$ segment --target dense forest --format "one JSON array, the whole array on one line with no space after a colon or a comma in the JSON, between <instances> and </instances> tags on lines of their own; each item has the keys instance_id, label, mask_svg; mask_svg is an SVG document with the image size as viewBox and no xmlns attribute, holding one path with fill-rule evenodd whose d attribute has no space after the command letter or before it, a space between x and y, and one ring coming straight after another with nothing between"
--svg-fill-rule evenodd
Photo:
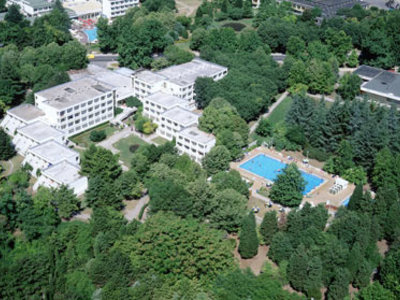
<instances>
[{"instance_id":1,"label":"dense forest","mask_svg":"<svg viewBox=\"0 0 400 300\"><path fill-rule=\"evenodd\" d=\"M92 145L81 154L81 173L89 178L86 194L78 199L65 185L58 189L41 188L32 194L29 168L25 167L0 180L0 299L311 299L349 299L349 287L357 300L400 299L400 114L395 108L387 108L357 97L360 80L357 76L345 75L339 79L339 67L353 67L363 63L387 69L398 65L400 12L394 11L366 10L358 6L340 11L340 16L315 24L314 19L321 14L318 9L307 11L301 16L294 15L288 4L264 0L257 11L252 9L250 0L202 2L193 18L176 15L174 1L146 0L140 8L135 8L110 23L102 17L98 22L99 46L102 52L118 52L121 65L133 68L145 67L157 70L170 65L190 61L194 54L177 46L176 41L187 41L191 50L199 52L201 57L229 68L228 76L217 82L200 77L195 84L197 106L204 111L198 128L217 136L217 144L205 157L201 165L178 153L172 141L160 146L150 145L141 146L132 154L130 170L122 171L118 156L103 148ZM0 29L0 93L2 109L32 100L32 92L68 81L67 70L83 68L87 64L86 49L70 37L69 18L58 1L53 11L29 24L14 6L10 6ZM302 198L301 189L291 194L286 204L293 207L289 213L267 212L258 227L253 213L248 210L249 186L237 171L229 170L229 163L242 156L250 141L255 138L278 149L304 151L308 156L325 162L324 169L332 174L338 174L357 185L347 207L341 207L333 217L323 205L296 207ZM287 90L291 93L291 105L284 119L277 125L271 125L267 118L260 121L254 136L250 134L248 123L266 112L279 93ZM236 247L241 259L253 258L260 244L269 246L268 259L259 276L241 268L233 253ZM151 197L146 212L141 211L140 219L129 222L123 217L124 200L136 200L147 195ZM8 159L15 154L9 137L0 130L0 159ZM251 20L251 25L239 32L219 25L222 20ZM307 94L330 94L336 89L339 98L333 103L312 100ZM85 208L91 208L91 218L86 222L75 220L74 216ZM281 66L270 57L271 52L287 53L287 58ZM291 164L284 173L298 179L300 171ZM275 194L288 183L283 176Z\"/></svg>"}]
</instances>

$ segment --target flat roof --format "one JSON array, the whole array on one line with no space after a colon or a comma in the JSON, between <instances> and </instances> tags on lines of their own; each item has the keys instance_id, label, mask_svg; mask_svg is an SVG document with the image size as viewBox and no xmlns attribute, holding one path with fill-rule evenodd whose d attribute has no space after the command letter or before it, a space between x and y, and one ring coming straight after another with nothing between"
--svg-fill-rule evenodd
<instances>
[{"instance_id":1,"label":"flat roof","mask_svg":"<svg viewBox=\"0 0 400 300\"><path fill-rule=\"evenodd\" d=\"M196 58L191 61L187 63L182 64L169 67L165 69L159 71L156 73L166 77L170 81L178 85L182 86L186 86L194 83L198 77L210 77L214 75L227 69L226 67L197 58Z\"/></svg>"},{"instance_id":2,"label":"flat roof","mask_svg":"<svg viewBox=\"0 0 400 300\"><path fill-rule=\"evenodd\" d=\"M26 136L40 143L53 138L58 138L63 136L64 134L63 132L55 128L48 125L43 122L39 120L18 129L17 130L17 131Z\"/></svg>"},{"instance_id":3,"label":"flat roof","mask_svg":"<svg viewBox=\"0 0 400 300\"><path fill-rule=\"evenodd\" d=\"M73 182L77 180L82 177L79 173L80 169L78 166L71 163L67 161L63 161L58 163L43 170L42 173L47 176L54 179L55 180L64 184L68 184Z\"/></svg>"},{"instance_id":4,"label":"flat roof","mask_svg":"<svg viewBox=\"0 0 400 300\"><path fill-rule=\"evenodd\" d=\"M79 155L76 151L72 150L61 144L52 140L47 142L46 142L37 146L30 148L29 151L30 152L45 159L47 161L53 164L55 164L59 162L64 160L69 159L77 155L79 156Z\"/></svg>"},{"instance_id":5,"label":"flat roof","mask_svg":"<svg viewBox=\"0 0 400 300\"><path fill-rule=\"evenodd\" d=\"M372 79L383 71L383 69L373 67L365 65L362 65L358 67L353 73L358 75L362 78L368 79Z\"/></svg>"},{"instance_id":6,"label":"flat roof","mask_svg":"<svg viewBox=\"0 0 400 300\"><path fill-rule=\"evenodd\" d=\"M375 77L371 80L362 85L362 90L366 90L373 93L382 94L389 98L400 98L400 74L387 71L382 71L379 75Z\"/></svg>"},{"instance_id":7,"label":"flat roof","mask_svg":"<svg viewBox=\"0 0 400 300\"><path fill-rule=\"evenodd\" d=\"M24 0L25 3L30 4L28 5L34 8L40 8L53 7L54 5L54 1L38 0Z\"/></svg>"},{"instance_id":8,"label":"flat roof","mask_svg":"<svg viewBox=\"0 0 400 300\"><path fill-rule=\"evenodd\" d=\"M101 2L94 0L87 0L83 1L63 1L62 4L64 8L69 9L74 12L76 16L80 16L92 13L100 13L102 10L102 6Z\"/></svg>"},{"instance_id":9,"label":"flat roof","mask_svg":"<svg viewBox=\"0 0 400 300\"><path fill-rule=\"evenodd\" d=\"M43 111L31 104L22 104L20 105L15 107L8 110L7 113L17 117L27 122L35 119L41 116L45 115Z\"/></svg>"},{"instance_id":10,"label":"flat roof","mask_svg":"<svg viewBox=\"0 0 400 300\"><path fill-rule=\"evenodd\" d=\"M366 6L366 3L358 0L287 0L287 1L310 8L317 7L321 8L322 12L323 15L327 17L331 17L335 15L339 9L346 8L352 8L355 4L359 4L362 6Z\"/></svg>"},{"instance_id":11,"label":"flat roof","mask_svg":"<svg viewBox=\"0 0 400 300\"><path fill-rule=\"evenodd\" d=\"M157 82L163 81L167 79L166 77L154 72L147 70L142 70L135 73L135 77L139 80L150 84L159 83Z\"/></svg>"},{"instance_id":12,"label":"flat roof","mask_svg":"<svg viewBox=\"0 0 400 300\"><path fill-rule=\"evenodd\" d=\"M189 139L196 141L203 144L206 144L215 140L215 137L211 134L206 133L200 130L196 127L189 127L179 132L178 134Z\"/></svg>"},{"instance_id":13,"label":"flat roof","mask_svg":"<svg viewBox=\"0 0 400 300\"><path fill-rule=\"evenodd\" d=\"M149 101L160 105L167 108L167 109L180 105L187 105L187 101L175 96L160 92L157 92L146 97L144 100L149 100Z\"/></svg>"},{"instance_id":14,"label":"flat roof","mask_svg":"<svg viewBox=\"0 0 400 300\"><path fill-rule=\"evenodd\" d=\"M162 116L167 118L172 121L176 122L184 126L188 126L193 124L198 123L199 115L188 110L184 109L180 107L176 107L174 108L169 110L163 113Z\"/></svg>"},{"instance_id":15,"label":"flat roof","mask_svg":"<svg viewBox=\"0 0 400 300\"><path fill-rule=\"evenodd\" d=\"M57 109L61 109L69 107L87 100L101 96L116 89L109 84L96 80L91 77L84 77L73 81L69 82L44 90L36 93L36 95L43 97L47 100L43 102Z\"/></svg>"}]
</instances>

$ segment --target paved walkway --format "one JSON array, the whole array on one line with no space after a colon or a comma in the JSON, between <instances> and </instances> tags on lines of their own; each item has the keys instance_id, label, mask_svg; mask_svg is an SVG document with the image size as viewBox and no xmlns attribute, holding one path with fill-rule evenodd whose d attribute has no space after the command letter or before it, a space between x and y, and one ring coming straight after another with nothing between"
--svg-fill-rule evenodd
<instances>
[{"instance_id":1,"label":"paved walkway","mask_svg":"<svg viewBox=\"0 0 400 300\"><path fill-rule=\"evenodd\" d=\"M254 132L258 125L259 121L263 118L267 118L281 102L287 97L289 93L286 90L279 98L276 102L274 102L272 106L269 108L268 112L264 114L258 119L256 123L253 124L250 128L250 134Z\"/></svg>"},{"instance_id":2,"label":"paved walkway","mask_svg":"<svg viewBox=\"0 0 400 300\"><path fill-rule=\"evenodd\" d=\"M134 219L138 219L139 214L143 206L149 202L149 200L150 200L148 195L146 195L144 196L138 200L131 200L133 201L137 201L136 205L131 209L127 206L123 211L124 216L128 221L132 221Z\"/></svg>"}]
</instances>

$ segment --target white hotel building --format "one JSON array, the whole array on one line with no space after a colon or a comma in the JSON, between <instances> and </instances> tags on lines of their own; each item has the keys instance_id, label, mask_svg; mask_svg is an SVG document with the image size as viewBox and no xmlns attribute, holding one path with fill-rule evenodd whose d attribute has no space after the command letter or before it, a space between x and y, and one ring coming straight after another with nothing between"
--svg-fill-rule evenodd
<instances>
[{"instance_id":1,"label":"white hotel building","mask_svg":"<svg viewBox=\"0 0 400 300\"><path fill-rule=\"evenodd\" d=\"M103 82L98 81L90 77L86 77L81 79L76 80L41 91L35 94L35 101L36 107L40 109L45 113L48 124L65 132L68 137L79 133L104 122L111 120L114 116L114 108L115 88Z\"/></svg>"},{"instance_id":2,"label":"white hotel building","mask_svg":"<svg viewBox=\"0 0 400 300\"><path fill-rule=\"evenodd\" d=\"M135 91L135 96L141 100L148 96L157 92L162 92L188 101L191 106L194 107L194 86L195 82L198 77L207 77L212 78L216 81L225 77L228 72L228 68L196 58L190 62L178 65L172 66L156 72L152 72L147 70L140 71L133 75L132 86Z\"/></svg>"},{"instance_id":3,"label":"white hotel building","mask_svg":"<svg viewBox=\"0 0 400 300\"><path fill-rule=\"evenodd\" d=\"M12 141L18 153L24 156L29 148L33 147L51 140L53 140L61 144L66 144L66 138L65 133L55 128L50 126L39 120L38 120L33 123L27 125L18 129L17 128L17 133L14 137Z\"/></svg>"},{"instance_id":4,"label":"white hotel building","mask_svg":"<svg viewBox=\"0 0 400 300\"><path fill-rule=\"evenodd\" d=\"M198 120L200 115L187 110L180 107L176 107L167 111L160 115L158 123L157 133L164 138L168 140L172 140L176 137L178 132L189 127L198 125Z\"/></svg>"},{"instance_id":5,"label":"white hotel building","mask_svg":"<svg viewBox=\"0 0 400 300\"><path fill-rule=\"evenodd\" d=\"M216 144L216 140L214 136L201 131L196 127L189 127L177 133L176 144L178 150L180 154L186 153L194 160L200 164L203 158L211 149Z\"/></svg>"},{"instance_id":6,"label":"white hotel building","mask_svg":"<svg viewBox=\"0 0 400 300\"><path fill-rule=\"evenodd\" d=\"M13 136L17 133L17 129L32 123L43 118L44 114L45 115L43 111L30 104L23 104L8 110L5 116L0 125L9 135Z\"/></svg>"},{"instance_id":7,"label":"white hotel building","mask_svg":"<svg viewBox=\"0 0 400 300\"><path fill-rule=\"evenodd\" d=\"M113 19L119 16L125 15L126 11L131 8L135 7L139 5L139 0L102 0L102 13L109 19Z\"/></svg>"}]
</instances>

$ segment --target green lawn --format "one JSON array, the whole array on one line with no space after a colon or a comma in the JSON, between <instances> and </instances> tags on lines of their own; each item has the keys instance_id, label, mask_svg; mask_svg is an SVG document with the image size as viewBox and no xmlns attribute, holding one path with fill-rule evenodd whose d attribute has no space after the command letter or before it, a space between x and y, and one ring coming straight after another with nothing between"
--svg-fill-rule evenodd
<instances>
[{"instance_id":1,"label":"green lawn","mask_svg":"<svg viewBox=\"0 0 400 300\"><path fill-rule=\"evenodd\" d=\"M175 42L175 46L176 46L182 49L187 51L191 51L190 47L189 47L190 45L190 41L188 40L180 40Z\"/></svg>"},{"instance_id":2,"label":"green lawn","mask_svg":"<svg viewBox=\"0 0 400 300\"><path fill-rule=\"evenodd\" d=\"M90 133L94 130L105 130L107 137L108 137L114 133L117 129L117 127L111 126L108 122L99 125L94 128L91 129L74 136L71 137L70 140L78 145L82 147L89 147L93 142L90 141Z\"/></svg>"},{"instance_id":3,"label":"green lawn","mask_svg":"<svg viewBox=\"0 0 400 300\"><path fill-rule=\"evenodd\" d=\"M157 137L151 140L153 141L153 142L159 145L162 145L168 142L169 141L161 137Z\"/></svg>"},{"instance_id":4,"label":"green lawn","mask_svg":"<svg viewBox=\"0 0 400 300\"><path fill-rule=\"evenodd\" d=\"M5 161L0 161L0 164L2 168L2 173L1 171L0 177L7 176L19 170L21 167L22 162L24 158L20 155L15 155L11 160ZM12 171L11 169L12 166Z\"/></svg>"},{"instance_id":5,"label":"green lawn","mask_svg":"<svg viewBox=\"0 0 400 300\"><path fill-rule=\"evenodd\" d=\"M275 125L281 121L285 119L286 114L288 111L290 107L292 102L292 98L288 97L281 102L269 116L268 119L272 125Z\"/></svg>"},{"instance_id":6,"label":"green lawn","mask_svg":"<svg viewBox=\"0 0 400 300\"><path fill-rule=\"evenodd\" d=\"M132 135L128 137L120 140L114 144L112 145L121 152L118 154L120 155L120 159L123 161L126 166L130 166L131 159L133 154L134 153L130 152L129 147L136 144L141 145L147 145L147 143L138 137L134 135Z\"/></svg>"}]
</instances>

